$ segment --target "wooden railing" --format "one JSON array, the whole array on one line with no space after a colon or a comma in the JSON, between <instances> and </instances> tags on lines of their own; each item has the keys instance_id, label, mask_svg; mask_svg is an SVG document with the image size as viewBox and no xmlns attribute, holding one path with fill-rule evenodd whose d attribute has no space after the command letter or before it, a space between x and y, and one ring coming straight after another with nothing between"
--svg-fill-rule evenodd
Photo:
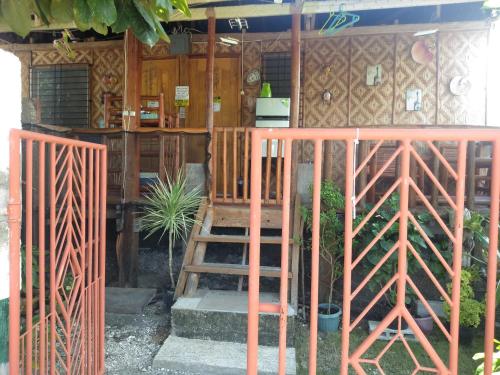
<instances>
[{"instance_id":1,"label":"wooden railing","mask_svg":"<svg viewBox=\"0 0 500 375\"><path fill-rule=\"evenodd\" d=\"M212 176L211 187L212 201L222 203L241 203L248 204L250 200L250 192L249 183L250 167L251 128L227 128L217 127L213 131L211 164L212 162ZM273 205L281 205L282 197L283 159L284 145L282 140L270 140L263 144L263 156L262 161L264 174L262 180L262 198L264 204Z\"/></svg>"},{"instance_id":2,"label":"wooden railing","mask_svg":"<svg viewBox=\"0 0 500 375\"><path fill-rule=\"evenodd\" d=\"M141 96L141 127L175 128L179 128L179 117L177 113L165 113L164 96L162 92L157 96ZM107 93L104 97L104 128L121 128L123 121L123 97L119 96L112 96ZM157 105L152 105L150 104L157 103Z\"/></svg>"}]
</instances>

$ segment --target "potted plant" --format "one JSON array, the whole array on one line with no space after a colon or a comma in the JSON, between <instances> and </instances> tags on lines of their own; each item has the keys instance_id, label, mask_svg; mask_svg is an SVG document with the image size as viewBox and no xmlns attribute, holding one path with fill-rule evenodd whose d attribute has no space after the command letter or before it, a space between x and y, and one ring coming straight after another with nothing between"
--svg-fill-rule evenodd
<instances>
[{"instance_id":1,"label":"potted plant","mask_svg":"<svg viewBox=\"0 0 500 375\"><path fill-rule=\"evenodd\" d=\"M156 182L150 185L148 193L145 198L145 206L142 218L142 229L147 232L146 238L158 232L161 234L161 239L166 233L168 236L168 258L170 282L170 286L173 290L176 284L174 278L172 261L173 257L173 250L175 242L180 239L185 240L190 229L196 220L194 216L197 209L201 201L201 191L198 186L188 191L186 178L181 168L173 181L167 173L166 182L158 178Z\"/></svg>"},{"instance_id":2,"label":"potted plant","mask_svg":"<svg viewBox=\"0 0 500 375\"><path fill-rule=\"evenodd\" d=\"M460 285L460 311L459 315L460 333L460 344L465 345L470 345L472 341L474 329L478 327L485 312L485 303L475 299L475 294L472 285L475 279L475 273L464 269L461 274ZM447 320L450 321L450 306L444 301L443 309ZM452 283L447 284L448 293L451 295L452 291Z\"/></svg>"},{"instance_id":3,"label":"potted plant","mask_svg":"<svg viewBox=\"0 0 500 375\"><path fill-rule=\"evenodd\" d=\"M318 319L318 327L320 331L327 332L333 332L338 330L341 314L341 307L333 303L333 294L335 283L342 276L343 266L342 260L344 252L344 231L343 214L341 213L345 206L345 199L343 194L337 186L328 181L324 181L321 185L320 233L319 244L319 248L320 256L329 269L329 276L325 283L328 285L328 302L319 304ZM312 228L312 210L307 208L303 208L303 215L306 226L310 231ZM310 240L307 244L307 248L312 249Z\"/></svg>"}]
</instances>

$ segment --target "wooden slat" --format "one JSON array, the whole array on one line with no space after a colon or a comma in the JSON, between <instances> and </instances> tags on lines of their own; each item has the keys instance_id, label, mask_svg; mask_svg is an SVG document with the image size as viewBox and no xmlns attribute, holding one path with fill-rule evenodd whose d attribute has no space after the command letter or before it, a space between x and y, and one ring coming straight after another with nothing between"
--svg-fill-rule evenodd
<instances>
[{"instance_id":1,"label":"wooden slat","mask_svg":"<svg viewBox=\"0 0 500 375\"><path fill-rule=\"evenodd\" d=\"M244 138L244 162L243 167L244 171L243 182L243 201L246 202L248 201L248 184L249 162L250 164L249 155L249 141L250 133L249 129L245 129Z\"/></svg>"},{"instance_id":2,"label":"wooden slat","mask_svg":"<svg viewBox=\"0 0 500 375\"><path fill-rule=\"evenodd\" d=\"M195 241L211 243L249 243L251 238L247 235L205 235L207 236L201 235L197 235L193 237ZM282 236L261 236L260 244L276 244L278 245L282 243ZM294 240L290 239L290 243Z\"/></svg>"},{"instance_id":3,"label":"wooden slat","mask_svg":"<svg viewBox=\"0 0 500 375\"><path fill-rule=\"evenodd\" d=\"M233 128L233 161L232 159L233 165L233 174L232 179L233 185L232 183L233 195L233 201L234 201L238 198L237 181L237 174L238 170L237 165L238 155L238 151L239 151L237 146L238 134L237 128Z\"/></svg>"},{"instance_id":4,"label":"wooden slat","mask_svg":"<svg viewBox=\"0 0 500 375\"><path fill-rule=\"evenodd\" d=\"M212 202L216 200L217 194L217 177L218 177L217 173L218 141L218 129L214 129L213 134L212 151L211 162L212 166L211 187L212 191L211 192L211 198Z\"/></svg>"},{"instance_id":5,"label":"wooden slat","mask_svg":"<svg viewBox=\"0 0 500 375\"><path fill-rule=\"evenodd\" d=\"M214 205L214 213L213 226L218 227L249 228L249 217L250 211L248 206ZM280 208L268 207L262 207L261 216L261 227L271 229L282 229L282 212Z\"/></svg>"},{"instance_id":6,"label":"wooden slat","mask_svg":"<svg viewBox=\"0 0 500 375\"><path fill-rule=\"evenodd\" d=\"M227 198L227 128L224 128L223 133L223 159L222 163L223 171L223 201L226 202Z\"/></svg>"},{"instance_id":7,"label":"wooden slat","mask_svg":"<svg viewBox=\"0 0 500 375\"><path fill-rule=\"evenodd\" d=\"M184 271L192 273L206 273L219 274L243 276L248 276L248 265L231 264L207 263L203 263L199 265L188 265L184 266ZM261 266L260 271L260 277L267 277L280 278L280 267L273 267ZM292 275L290 271L288 277L291 279Z\"/></svg>"},{"instance_id":8,"label":"wooden slat","mask_svg":"<svg viewBox=\"0 0 500 375\"><path fill-rule=\"evenodd\" d=\"M191 231L183 261L183 267L186 265L191 263L193 258L196 243L193 238L194 236L199 234L201 227L201 223L203 222L208 206L206 199L203 199L198 209L196 216L196 220ZM178 279L177 284L175 291L174 298L178 298L183 292L187 281L188 275L185 273L183 268L182 268Z\"/></svg>"},{"instance_id":9,"label":"wooden slat","mask_svg":"<svg viewBox=\"0 0 500 375\"><path fill-rule=\"evenodd\" d=\"M276 167L276 200L279 205L281 202L281 188L282 166L282 149L283 141L280 139L278 142L277 158Z\"/></svg>"},{"instance_id":10,"label":"wooden slat","mask_svg":"<svg viewBox=\"0 0 500 375\"><path fill-rule=\"evenodd\" d=\"M266 164L266 168L265 189L264 202L268 203L270 196L271 171L272 151L272 139L267 139L267 151Z\"/></svg>"}]
</instances>

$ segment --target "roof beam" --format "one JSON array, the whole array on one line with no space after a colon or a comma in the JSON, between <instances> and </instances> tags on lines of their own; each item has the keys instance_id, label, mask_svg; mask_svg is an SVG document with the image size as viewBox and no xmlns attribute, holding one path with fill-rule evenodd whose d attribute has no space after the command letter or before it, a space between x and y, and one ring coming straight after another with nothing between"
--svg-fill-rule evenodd
<instances>
[{"instance_id":1,"label":"roof beam","mask_svg":"<svg viewBox=\"0 0 500 375\"><path fill-rule=\"evenodd\" d=\"M328 13L332 11L339 11L341 4L344 11L353 11L398 8L444 5L448 4L467 3L479 2L476 0L361 0L328 0L320 1L316 0L308 1L303 1L302 8L302 14L309 14ZM294 4L286 3L281 4L251 5L217 6L214 7L217 19L243 18L249 18L290 15L296 12ZM171 18L170 22L205 20L207 19L207 7L191 7L191 17L188 17L179 12L175 13ZM32 31L52 30L75 29L76 25L73 23L55 23L48 26L41 24L34 24ZM210 4L216 0L189 0L189 5ZM7 25L0 23L0 33L5 32L10 32L11 30ZM217 2L224 2L230 0L217 0Z\"/></svg>"},{"instance_id":2,"label":"roof beam","mask_svg":"<svg viewBox=\"0 0 500 375\"><path fill-rule=\"evenodd\" d=\"M362 0L331 0L319 1L304 1L302 5L302 14L310 14L327 13L339 10L341 6L344 11L354 11L399 8L444 5L449 4L478 2L478 0ZM242 18L249 18L288 15L295 13L295 4L284 3L282 4L250 5L220 6L215 7L215 11L217 19ZM187 17L179 12L175 14L171 17L171 21L189 21L202 20L206 19L206 8L191 8L191 17Z\"/></svg>"}]
</instances>

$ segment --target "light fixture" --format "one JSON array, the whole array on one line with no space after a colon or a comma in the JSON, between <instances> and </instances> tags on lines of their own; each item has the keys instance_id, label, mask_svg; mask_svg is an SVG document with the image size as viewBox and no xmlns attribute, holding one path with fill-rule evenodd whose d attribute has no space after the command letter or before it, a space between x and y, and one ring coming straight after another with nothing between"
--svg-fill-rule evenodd
<instances>
[{"instance_id":1,"label":"light fixture","mask_svg":"<svg viewBox=\"0 0 500 375\"><path fill-rule=\"evenodd\" d=\"M231 29L238 28L239 30L240 31L244 29L248 29L248 21L244 18L235 18L233 19L229 19L228 21Z\"/></svg>"},{"instance_id":2,"label":"light fixture","mask_svg":"<svg viewBox=\"0 0 500 375\"><path fill-rule=\"evenodd\" d=\"M413 35L416 37L425 36L434 34L438 32L438 29L430 29L428 30L422 30L414 33Z\"/></svg>"},{"instance_id":3,"label":"light fixture","mask_svg":"<svg viewBox=\"0 0 500 375\"><path fill-rule=\"evenodd\" d=\"M220 40L223 44L230 45L238 45L240 41L237 39L229 36L223 37L221 35Z\"/></svg>"}]
</instances>

